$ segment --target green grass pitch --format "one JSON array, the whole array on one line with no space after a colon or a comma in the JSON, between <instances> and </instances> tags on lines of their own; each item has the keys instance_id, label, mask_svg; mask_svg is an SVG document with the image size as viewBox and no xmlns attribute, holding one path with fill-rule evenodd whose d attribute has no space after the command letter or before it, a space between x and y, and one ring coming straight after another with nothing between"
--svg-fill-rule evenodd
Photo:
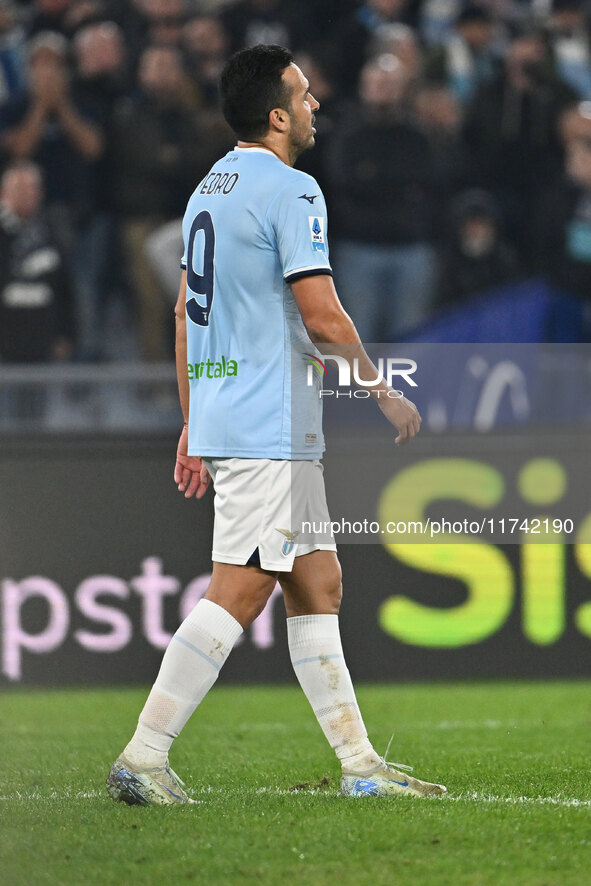
<instances>
[{"instance_id":1,"label":"green grass pitch","mask_svg":"<svg viewBox=\"0 0 591 886\"><path fill-rule=\"evenodd\" d=\"M200 805L174 808L132 808L112 803L103 786L110 763L128 739L146 694L144 690L7 691L0 699L0 882L5 886L70 886L217 884L368 886L584 886L591 883L591 770L589 766L591 723L591 685L581 682L361 686L357 692L372 740L382 752L393 730L392 760L414 764L417 776L447 783L450 794L441 800L342 798L338 795L338 766L298 688L214 688L174 746L171 761Z\"/></svg>"}]
</instances>

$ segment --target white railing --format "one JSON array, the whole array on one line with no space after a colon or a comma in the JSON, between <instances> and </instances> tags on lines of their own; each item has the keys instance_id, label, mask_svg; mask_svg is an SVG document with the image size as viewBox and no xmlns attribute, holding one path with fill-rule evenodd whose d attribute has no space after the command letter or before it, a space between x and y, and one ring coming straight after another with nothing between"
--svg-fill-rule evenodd
<instances>
[{"instance_id":1,"label":"white railing","mask_svg":"<svg viewBox=\"0 0 591 886\"><path fill-rule=\"evenodd\" d=\"M0 435L28 433L134 433L162 432L178 428L181 419L174 363L141 363L15 365L0 364Z\"/></svg>"}]
</instances>

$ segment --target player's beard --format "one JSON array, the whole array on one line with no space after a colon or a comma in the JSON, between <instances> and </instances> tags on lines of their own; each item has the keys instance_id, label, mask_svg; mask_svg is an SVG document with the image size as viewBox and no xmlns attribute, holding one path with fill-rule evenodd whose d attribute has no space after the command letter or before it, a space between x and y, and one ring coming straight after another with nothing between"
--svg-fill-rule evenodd
<instances>
[{"instance_id":1,"label":"player's beard","mask_svg":"<svg viewBox=\"0 0 591 886\"><path fill-rule=\"evenodd\" d=\"M315 143L315 134L312 130L314 123L313 117L307 125L292 129L290 141L290 151L291 155L295 160L301 153L314 147Z\"/></svg>"}]
</instances>

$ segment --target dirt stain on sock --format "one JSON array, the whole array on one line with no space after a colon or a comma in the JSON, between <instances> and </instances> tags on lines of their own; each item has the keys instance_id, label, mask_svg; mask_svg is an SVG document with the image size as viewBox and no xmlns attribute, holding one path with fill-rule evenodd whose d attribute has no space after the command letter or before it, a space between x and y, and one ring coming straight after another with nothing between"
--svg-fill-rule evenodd
<instances>
[{"instance_id":1,"label":"dirt stain on sock","mask_svg":"<svg viewBox=\"0 0 591 886\"><path fill-rule=\"evenodd\" d=\"M328 726L332 733L338 735L340 740L337 744L344 744L351 740L359 737L360 729L360 719L357 707L347 703L340 706L338 714L328 722Z\"/></svg>"},{"instance_id":2,"label":"dirt stain on sock","mask_svg":"<svg viewBox=\"0 0 591 886\"><path fill-rule=\"evenodd\" d=\"M320 655L319 658L321 668L324 669L327 677L328 684L328 688L334 691L338 689L339 685L340 675L339 667L330 659L328 655Z\"/></svg>"}]
</instances>

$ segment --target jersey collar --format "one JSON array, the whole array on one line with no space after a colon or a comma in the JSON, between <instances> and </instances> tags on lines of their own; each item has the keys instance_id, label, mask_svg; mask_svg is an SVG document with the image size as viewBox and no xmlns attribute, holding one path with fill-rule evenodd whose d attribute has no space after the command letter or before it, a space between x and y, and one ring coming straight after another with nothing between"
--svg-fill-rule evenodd
<instances>
[{"instance_id":1,"label":"jersey collar","mask_svg":"<svg viewBox=\"0 0 591 886\"><path fill-rule=\"evenodd\" d=\"M278 156L274 152L270 150L263 147L243 147L235 146L233 150L239 152L245 152L243 153L252 152L256 152L268 154L275 157Z\"/></svg>"}]
</instances>

